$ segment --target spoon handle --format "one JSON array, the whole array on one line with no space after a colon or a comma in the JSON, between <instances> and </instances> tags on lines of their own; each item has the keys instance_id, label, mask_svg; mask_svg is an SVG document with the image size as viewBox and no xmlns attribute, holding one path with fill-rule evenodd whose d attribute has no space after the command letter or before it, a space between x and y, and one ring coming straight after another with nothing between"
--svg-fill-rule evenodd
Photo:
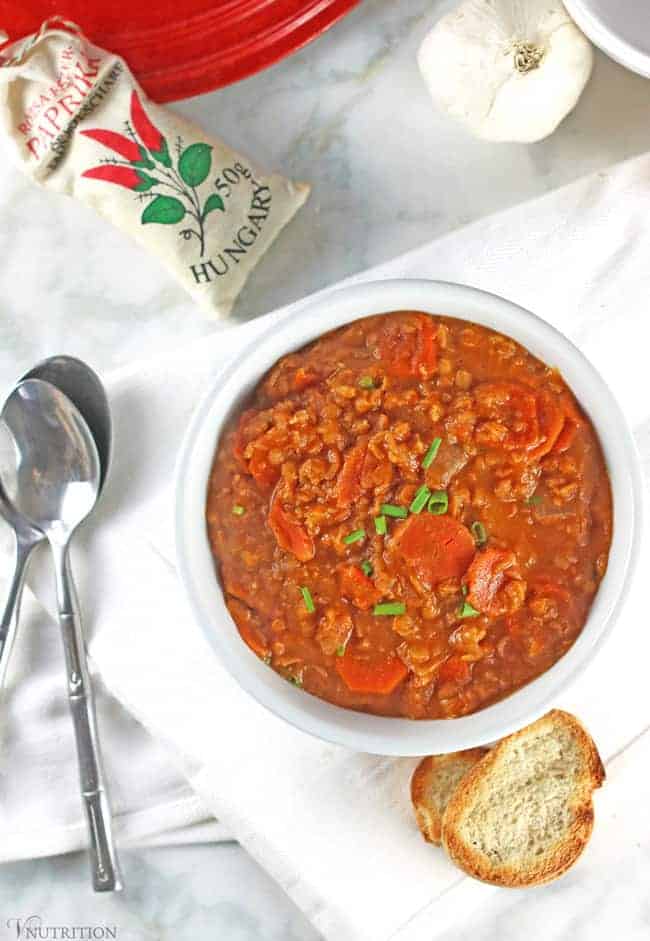
<instances>
[{"instance_id":1,"label":"spoon handle","mask_svg":"<svg viewBox=\"0 0 650 941\"><path fill-rule=\"evenodd\" d=\"M22 539L16 533L15 542L15 561L13 574L0 624L0 691L4 688L11 651L13 647L18 624L20 607L28 561L35 544Z\"/></svg>"},{"instance_id":2,"label":"spoon handle","mask_svg":"<svg viewBox=\"0 0 650 941\"><path fill-rule=\"evenodd\" d=\"M123 887L112 832L111 811L106 790L102 766L92 687L88 669L86 651L78 603L70 566L68 544L60 545L52 541L55 564L57 596L67 672L68 695L73 720L79 765L81 789L89 832L93 886L96 892L118 891Z\"/></svg>"}]
</instances>

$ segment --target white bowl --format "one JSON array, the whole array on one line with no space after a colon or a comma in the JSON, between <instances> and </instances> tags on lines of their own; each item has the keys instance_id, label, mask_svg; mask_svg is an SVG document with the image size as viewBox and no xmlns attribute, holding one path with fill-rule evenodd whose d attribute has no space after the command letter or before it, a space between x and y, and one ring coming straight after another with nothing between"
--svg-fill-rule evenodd
<instances>
[{"instance_id":1,"label":"white bowl","mask_svg":"<svg viewBox=\"0 0 650 941\"><path fill-rule=\"evenodd\" d=\"M617 62L645 77L650 77L650 9L647 0L583 0L563 0L567 10L578 26L599 48Z\"/></svg>"},{"instance_id":2,"label":"white bowl","mask_svg":"<svg viewBox=\"0 0 650 941\"><path fill-rule=\"evenodd\" d=\"M447 752L489 743L539 717L592 661L614 624L638 554L642 513L642 488L639 461L626 420L604 381L577 348L555 329L531 313L499 297L460 285L420 280L369 282L322 295L298 308L245 349L219 375L195 413L184 442L178 466L176 506L177 559L182 581L197 621L217 656L236 681L261 704L296 727L321 738L366 753L408 756ZM469 716L443 720L415 720L374 716L332 705L292 686L257 658L241 640L227 610L217 580L206 531L205 506L208 479L218 438L226 420L267 370L284 354L295 350L333 328L370 314L409 309L459 317L488 326L517 340L540 359L557 366L598 430L611 478L614 503L614 528L608 568L583 630L570 650L548 671L507 698Z\"/></svg>"}]
</instances>

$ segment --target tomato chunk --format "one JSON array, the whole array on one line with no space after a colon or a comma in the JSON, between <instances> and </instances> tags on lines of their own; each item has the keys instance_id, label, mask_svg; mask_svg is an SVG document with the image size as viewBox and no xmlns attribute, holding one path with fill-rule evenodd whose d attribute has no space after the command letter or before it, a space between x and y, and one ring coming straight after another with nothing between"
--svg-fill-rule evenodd
<instances>
[{"instance_id":1,"label":"tomato chunk","mask_svg":"<svg viewBox=\"0 0 650 941\"><path fill-rule=\"evenodd\" d=\"M535 601L539 599L546 599L557 605L560 610L569 608L571 604L571 595L567 588L548 578L539 577L530 584L528 593L529 601Z\"/></svg>"},{"instance_id":2,"label":"tomato chunk","mask_svg":"<svg viewBox=\"0 0 650 941\"><path fill-rule=\"evenodd\" d=\"M463 685L469 682L471 678L471 669L468 663L462 659L457 654L449 657L442 663L438 672L438 681L440 684L447 683L453 683L459 685Z\"/></svg>"},{"instance_id":3,"label":"tomato chunk","mask_svg":"<svg viewBox=\"0 0 650 941\"><path fill-rule=\"evenodd\" d=\"M391 321L384 327L379 340L379 353L387 373L398 378L420 377L429 379L434 373L437 366L437 345L433 319L426 314L414 313L408 319L402 318L398 321Z\"/></svg>"},{"instance_id":4,"label":"tomato chunk","mask_svg":"<svg viewBox=\"0 0 650 941\"><path fill-rule=\"evenodd\" d=\"M235 434L233 446L233 454L247 472L251 474L259 486L265 490L273 486L280 477L280 468L270 463L268 456L268 449L255 441L267 431L269 424L268 413L249 409L244 412L239 421ZM247 460L245 456L246 448L252 444L252 453Z\"/></svg>"},{"instance_id":5,"label":"tomato chunk","mask_svg":"<svg viewBox=\"0 0 650 941\"><path fill-rule=\"evenodd\" d=\"M532 460L539 460L553 449L562 432L565 421L565 415L562 407L555 397L546 392L542 392L538 397L537 403L540 435L541 439L540 443L528 453Z\"/></svg>"},{"instance_id":6,"label":"tomato chunk","mask_svg":"<svg viewBox=\"0 0 650 941\"><path fill-rule=\"evenodd\" d=\"M315 545L313 539L306 530L291 513L284 508L276 488L271 501L268 523L280 548L293 554L298 560L303 562L312 559L315 554Z\"/></svg>"},{"instance_id":7,"label":"tomato chunk","mask_svg":"<svg viewBox=\"0 0 650 941\"><path fill-rule=\"evenodd\" d=\"M408 669L400 659L393 655L367 660L355 658L349 650L343 657L337 658L336 667L337 672L351 692L387 695L395 690L408 674Z\"/></svg>"},{"instance_id":8,"label":"tomato chunk","mask_svg":"<svg viewBox=\"0 0 650 941\"><path fill-rule=\"evenodd\" d=\"M337 502L340 507L350 506L359 496L362 488L361 481L367 447L367 439L358 442L346 453L342 467L337 480Z\"/></svg>"},{"instance_id":9,"label":"tomato chunk","mask_svg":"<svg viewBox=\"0 0 650 941\"><path fill-rule=\"evenodd\" d=\"M364 574L358 566L349 564L342 567L339 571L339 577L341 594L361 610L367 610L381 599L381 595L370 578Z\"/></svg>"},{"instance_id":10,"label":"tomato chunk","mask_svg":"<svg viewBox=\"0 0 650 941\"><path fill-rule=\"evenodd\" d=\"M270 648L259 626L253 611L236 598L228 598L226 604L242 638L249 648L261 658L265 660L270 654Z\"/></svg>"},{"instance_id":11,"label":"tomato chunk","mask_svg":"<svg viewBox=\"0 0 650 941\"><path fill-rule=\"evenodd\" d=\"M558 453L562 453L570 447L579 429L585 420L584 417L572 396L566 394L563 398L563 403L565 418L563 428L554 445L553 452Z\"/></svg>"},{"instance_id":12,"label":"tomato chunk","mask_svg":"<svg viewBox=\"0 0 650 941\"><path fill-rule=\"evenodd\" d=\"M478 611L485 614L489 614L493 601L505 578L505 572L515 564L516 558L513 552L496 548L488 548L477 553L467 571L466 580L468 589L467 602Z\"/></svg>"},{"instance_id":13,"label":"tomato chunk","mask_svg":"<svg viewBox=\"0 0 650 941\"><path fill-rule=\"evenodd\" d=\"M478 416L482 420L477 427L477 439L480 444L490 446L498 446L508 450L531 450L539 444L540 436L537 401L534 391L523 384L505 381L501 382L486 382L478 385L474 391Z\"/></svg>"},{"instance_id":14,"label":"tomato chunk","mask_svg":"<svg viewBox=\"0 0 650 941\"><path fill-rule=\"evenodd\" d=\"M240 576L241 574L236 566L231 563L222 565L221 573L225 589L228 594L233 596L245 605L258 608L256 595L254 590L249 590L250 582Z\"/></svg>"},{"instance_id":15,"label":"tomato chunk","mask_svg":"<svg viewBox=\"0 0 650 941\"><path fill-rule=\"evenodd\" d=\"M319 378L318 374L313 371L308 370L303 367L299 367L294 374L292 383L293 387L296 391L301 391L317 382Z\"/></svg>"},{"instance_id":16,"label":"tomato chunk","mask_svg":"<svg viewBox=\"0 0 650 941\"><path fill-rule=\"evenodd\" d=\"M236 458L246 467L246 462L244 458L244 450L248 441L248 426L259 413L253 409L247 409L241 414L234 437L233 452Z\"/></svg>"},{"instance_id":17,"label":"tomato chunk","mask_svg":"<svg viewBox=\"0 0 650 941\"><path fill-rule=\"evenodd\" d=\"M280 468L269 463L268 453L260 448L256 448L253 453L248 465L249 472L253 477L258 485L267 490L273 486L279 478L280 474Z\"/></svg>"},{"instance_id":18,"label":"tomato chunk","mask_svg":"<svg viewBox=\"0 0 650 941\"><path fill-rule=\"evenodd\" d=\"M443 579L464 576L475 554L475 542L469 530L454 518L446 515L434 515L425 511L418 515L412 515L401 527L397 537L399 551L404 559L412 566L422 584L430 588Z\"/></svg>"},{"instance_id":19,"label":"tomato chunk","mask_svg":"<svg viewBox=\"0 0 650 941\"><path fill-rule=\"evenodd\" d=\"M538 460L549 453L562 453L570 447L575 437L582 419L578 410L574 403L566 396L559 400L548 393L542 393L538 398L538 406L540 433L543 437L542 442L529 453L532 458Z\"/></svg>"},{"instance_id":20,"label":"tomato chunk","mask_svg":"<svg viewBox=\"0 0 650 941\"><path fill-rule=\"evenodd\" d=\"M561 431L556 440L552 449L554 453L563 453L571 446L578 430L578 425L574 419L570 417L566 417Z\"/></svg>"}]
</instances>

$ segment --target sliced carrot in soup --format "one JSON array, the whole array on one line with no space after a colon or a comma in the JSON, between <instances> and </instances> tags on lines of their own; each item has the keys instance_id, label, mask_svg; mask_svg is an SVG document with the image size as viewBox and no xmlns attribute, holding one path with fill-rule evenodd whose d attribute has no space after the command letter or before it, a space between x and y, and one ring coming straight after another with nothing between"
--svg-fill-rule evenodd
<instances>
[{"instance_id":1,"label":"sliced carrot in soup","mask_svg":"<svg viewBox=\"0 0 650 941\"><path fill-rule=\"evenodd\" d=\"M491 606L505 578L505 572L515 563L516 558L513 552L496 548L488 548L477 553L467 571L466 582L468 590L467 601L472 607L484 614L489 614Z\"/></svg>"},{"instance_id":2,"label":"sliced carrot in soup","mask_svg":"<svg viewBox=\"0 0 650 941\"><path fill-rule=\"evenodd\" d=\"M351 651L347 651L343 657L337 658L336 667L337 672L350 691L361 693L387 695L395 690L408 674L408 669L400 659L393 655L368 660L355 658Z\"/></svg>"},{"instance_id":3,"label":"sliced carrot in soup","mask_svg":"<svg viewBox=\"0 0 650 941\"><path fill-rule=\"evenodd\" d=\"M300 561L307 561L313 558L315 554L315 546L312 538L307 531L291 513L284 508L276 489L271 501L271 505L268 520L269 525L279 546L286 551L291 553Z\"/></svg>"},{"instance_id":4,"label":"sliced carrot in soup","mask_svg":"<svg viewBox=\"0 0 650 941\"><path fill-rule=\"evenodd\" d=\"M411 565L423 585L430 588L443 579L463 576L475 555L475 542L469 530L454 518L446 515L433 515L425 511L418 515L412 515L401 527L397 536L399 551L404 559Z\"/></svg>"}]
</instances>

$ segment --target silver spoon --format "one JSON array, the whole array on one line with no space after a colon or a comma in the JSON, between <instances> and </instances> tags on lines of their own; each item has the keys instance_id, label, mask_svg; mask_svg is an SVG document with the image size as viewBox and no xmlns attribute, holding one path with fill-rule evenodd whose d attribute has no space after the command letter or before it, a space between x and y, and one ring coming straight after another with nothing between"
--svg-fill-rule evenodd
<instances>
[{"instance_id":1,"label":"silver spoon","mask_svg":"<svg viewBox=\"0 0 650 941\"><path fill-rule=\"evenodd\" d=\"M57 355L44 360L24 375L23 379L35 378L47 381L61 390L82 414L94 438L98 450L101 468L100 490L103 489L110 465L112 445L112 424L108 401L103 385L93 370L80 360L66 355ZM28 563L34 549L45 539L44 534L30 525L15 509L0 478L0 514L15 532L15 562L13 575L0 621L0 691L4 688L8 666L18 626L21 599Z\"/></svg>"},{"instance_id":2,"label":"silver spoon","mask_svg":"<svg viewBox=\"0 0 650 941\"><path fill-rule=\"evenodd\" d=\"M77 744L82 794L90 836L93 886L96 891L113 891L122 887L111 829L111 815L101 766L93 697L77 600L70 572L69 549L74 532L92 511L99 496L101 473L98 451L89 428L78 410L62 392L49 383L35 378L20 382L6 401L2 418L11 434L16 452L16 480L15 509L48 539L54 559L57 600L67 669L68 693Z\"/></svg>"},{"instance_id":3,"label":"silver spoon","mask_svg":"<svg viewBox=\"0 0 650 941\"><path fill-rule=\"evenodd\" d=\"M14 531L15 551L14 573L9 588L4 610L0 624L0 690L4 688L8 666L17 631L20 606L28 561L34 549L44 538L43 534L32 526L14 507L6 493L2 481L0 481L0 514Z\"/></svg>"},{"instance_id":4,"label":"silver spoon","mask_svg":"<svg viewBox=\"0 0 650 941\"><path fill-rule=\"evenodd\" d=\"M42 361L26 373L21 379L39 379L50 383L64 393L82 415L94 438L100 461L100 487L103 488L110 465L112 450L112 423L108 400L103 384L95 372L83 361L67 355L57 355Z\"/></svg>"}]
</instances>

